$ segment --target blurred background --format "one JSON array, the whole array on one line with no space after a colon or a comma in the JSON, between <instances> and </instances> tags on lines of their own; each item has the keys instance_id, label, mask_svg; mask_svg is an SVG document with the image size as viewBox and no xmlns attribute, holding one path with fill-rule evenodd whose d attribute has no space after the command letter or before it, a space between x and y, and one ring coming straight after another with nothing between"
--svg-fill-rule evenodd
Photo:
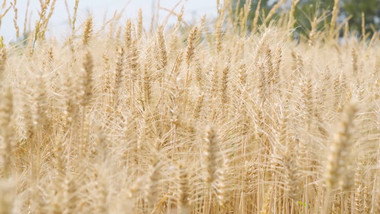
<instances>
[{"instance_id":1,"label":"blurred background","mask_svg":"<svg viewBox=\"0 0 380 214\"><path fill-rule=\"evenodd\" d=\"M111 19L116 12L123 12L122 17L119 21L123 21L129 18L137 18L138 10L141 8L143 12L144 24L146 28L150 27L151 18L155 11L159 11L159 19L162 20L170 13L166 10L174 9L176 13L180 13L182 6L184 9L184 20L189 23L195 21L205 14L210 18L216 17L217 13L215 0L131 0L80 0L78 10L77 27L85 21L89 14L93 14L95 26L99 27L107 20ZM68 21L68 15L64 0L56 0L55 10L49 23L50 34L59 37L65 37L72 33ZM17 22L20 27L20 31L23 31L26 9L29 2L27 29L33 29L35 23L38 18L38 13L40 10L40 0L18 0L16 4L18 16ZM13 41L17 40L13 21L14 17L14 11L11 7L2 20L0 28L0 35L4 36L5 42ZM4 0L6 7L0 6L0 14L4 13L14 0ZM67 0L67 5L72 16L75 0ZM174 23L177 19L172 15L168 23Z\"/></svg>"},{"instance_id":2,"label":"blurred background","mask_svg":"<svg viewBox=\"0 0 380 214\"><path fill-rule=\"evenodd\" d=\"M272 7L279 2L282 3L280 7L272 18L272 19L277 20L284 10L290 10L292 2L298 2L294 12L295 22L294 29L299 34L306 34L310 31L313 20L316 19L318 23L318 30L322 30L330 24L331 20L331 15L335 0L261 0L260 7L260 14L264 15L268 14ZM348 23L349 28L354 35L359 36L364 29L367 34L368 32L368 37L380 30L380 0L339 0L339 12L337 22L338 25ZM248 22L252 20L259 1L257 0L251 0L251 7ZM233 0L233 7L238 8L243 8L244 4L249 3L250 0ZM344 26L340 26L342 34Z\"/></svg>"},{"instance_id":3,"label":"blurred background","mask_svg":"<svg viewBox=\"0 0 380 214\"><path fill-rule=\"evenodd\" d=\"M143 10L144 24L147 30L150 26L152 14L158 14L157 20L163 21L170 13L168 11L172 10L178 15L183 7L184 9L184 21L190 24L198 21L205 13L209 21L212 20L217 16L217 2L223 3L223 0L106 0L80 0L77 17L77 29L91 13L94 17L95 27L100 27L116 13L122 13L120 20L122 22L129 18L137 18L138 8ZM4 36L5 42L22 40L24 30L33 29L41 7L40 0L0 0L0 16L6 12L0 23L0 36ZM337 24L348 23L351 33L360 36L364 29L368 37L372 35L380 29L380 0L339 0L339 10ZM294 27L296 35L308 35L314 20L318 21L317 30L322 31L331 23L331 14L334 4L334 0L294 0L292 2L298 2L294 14L295 19ZM237 17L238 11L242 11L245 5L250 5L249 15L247 25L248 31L254 17L258 2L260 2L260 15L259 24L269 12L273 6L280 2L281 5L271 19L275 21L278 20L284 10L289 11L291 7L292 0L236 0L232 0L232 5L235 11ZM75 0L57 0L54 12L48 26L50 31L46 35L66 38L71 32L68 20L68 11L72 16ZM14 25L15 10L12 6L16 1L17 15L17 22L20 28L20 36L17 38ZM178 19L172 15L167 24L173 23ZM340 31L342 35L345 26L342 24ZM28 20L24 26L25 18L26 13Z\"/></svg>"}]
</instances>

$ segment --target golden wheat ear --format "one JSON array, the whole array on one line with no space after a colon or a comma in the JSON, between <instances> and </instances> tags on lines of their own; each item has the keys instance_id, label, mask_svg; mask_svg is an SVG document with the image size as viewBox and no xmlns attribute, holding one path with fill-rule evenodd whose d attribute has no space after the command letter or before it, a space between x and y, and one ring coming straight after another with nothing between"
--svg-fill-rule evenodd
<instances>
[{"instance_id":1,"label":"golden wheat ear","mask_svg":"<svg viewBox=\"0 0 380 214\"><path fill-rule=\"evenodd\" d=\"M0 108L0 135L3 139L3 143L5 144L5 148L3 154L3 172L1 177L8 178L11 174L11 170L13 169L12 164L12 156L13 158L12 151L12 132L13 132L11 124L12 117L14 109L13 99L13 95L11 90L10 88L6 88L3 93L3 94L0 98L1 99Z\"/></svg>"},{"instance_id":2,"label":"golden wheat ear","mask_svg":"<svg viewBox=\"0 0 380 214\"><path fill-rule=\"evenodd\" d=\"M90 41L92 37L93 31L93 21L92 17L91 17L87 18L87 19L85 23L83 34L82 41L83 46L85 47L89 46Z\"/></svg>"},{"instance_id":3,"label":"golden wheat ear","mask_svg":"<svg viewBox=\"0 0 380 214\"><path fill-rule=\"evenodd\" d=\"M180 165L179 168L179 178L178 176L179 184L179 191L178 206L179 212L184 214L188 214L190 213L189 198L190 189L189 188L189 181L188 170L182 165Z\"/></svg>"},{"instance_id":4,"label":"golden wheat ear","mask_svg":"<svg viewBox=\"0 0 380 214\"><path fill-rule=\"evenodd\" d=\"M0 213L8 214L9 213L14 213L14 206L16 194L16 190L14 181L2 179L0 179Z\"/></svg>"},{"instance_id":5,"label":"golden wheat ear","mask_svg":"<svg viewBox=\"0 0 380 214\"><path fill-rule=\"evenodd\" d=\"M340 180L342 180L347 172L345 170L347 166L345 165L350 157L350 150L353 143L351 137L354 119L358 109L356 104L349 104L345 109L343 114L341 120L338 131L335 133L333 141L331 145L330 151L330 155L328 159L328 164L326 167L326 182L328 190L332 190L336 187ZM350 188L344 186L343 186L345 190Z\"/></svg>"}]
</instances>

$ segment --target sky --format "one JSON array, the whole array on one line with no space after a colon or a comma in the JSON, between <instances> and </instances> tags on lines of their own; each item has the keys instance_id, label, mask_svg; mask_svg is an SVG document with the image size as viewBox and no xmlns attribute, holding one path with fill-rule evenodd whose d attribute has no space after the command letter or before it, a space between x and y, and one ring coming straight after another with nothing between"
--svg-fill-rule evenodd
<instances>
[{"instance_id":1,"label":"sky","mask_svg":"<svg viewBox=\"0 0 380 214\"><path fill-rule=\"evenodd\" d=\"M137 18L138 9L142 8L145 27L149 27L154 4L157 7L159 0L80 0L79 5L77 19L77 23L83 23L90 13L93 14L95 25L99 27L103 24L105 16L109 20L117 10L119 12L124 8L124 12L122 17L122 21L128 18ZM200 19L205 13L209 19L216 16L216 0L160 0L160 6L171 10L179 1L180 3L176 10L177 14L180 11L182 6L184 6L184 20L189 22L195 19ZM58 37L64 37L70 34L70 28L68 22L68 17L65 5L64 0L57 0L54 13L49 23L49 34ZM0 30L0 35L4 37L5 42L14 41L17 39L13 22L14 16L14 12L12 8L3 18ZM18 0L16 5L18 10L18 23L20 30L20 34L23 32L24 20L28 0ZM40 5L39 0L30 0L29 15L31 12L31 18L28 22L29 27L33 27L38 17L38 12L40 9ZM67 0L71 15L72 15L75 0ZM169 14L164 10L160 10L159 17L161 21ZM13 0L5 0L8 6L3 9L0 4L0 13L1 15ZM177 20L174 17L171 21Z\"/></svg>"}]
</instances>

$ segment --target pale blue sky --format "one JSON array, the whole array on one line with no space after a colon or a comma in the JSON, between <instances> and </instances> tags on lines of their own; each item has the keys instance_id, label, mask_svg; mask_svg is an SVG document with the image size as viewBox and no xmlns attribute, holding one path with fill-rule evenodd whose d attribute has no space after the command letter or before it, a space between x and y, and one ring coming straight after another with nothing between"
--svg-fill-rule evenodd
<instances>
[{"instance_id":1,"label":"pale blue sky","mask_svg":"<svg viewBox=\"0 0 380 214\"><path fill-rule=\"evenodd\" d=\"M158 0L80 0L78 12L78 23L82 23L86 18L89 12L94 15L94 19L98 26L102 24L106 13L109 19L114 14L115 10L120 11L125 5L125 10L123 14L123 21L127 18L133 18L137 17L137 12L140 7L143 11L144 19L144 24L147 28L150 22L153 4L157 5ZM182 4L185 9L184 19L190 22L193 18L198 19L204 14L211 18L216 16L216 0L160 0L160 6L170 9L179 2L181 2L175 11L179 12L181 8ZM50 32L59 37L69 34L68 16L65 7L64 0L57 0L55 12L52 17L51 21L49 25ZM3 35L6 42L15 40L15 32L13 23L14 14L12 10L3 18L0 30L0 35ZM27 4L27 0L17 0L18 16L18 21L21 35L23 28L24 16ZM33 26L38 15L39 5L39 0L30 0L30 7L29 11L32 11L32 26ZM72 10L75 0L67 0L72 14ZM168 13L161 9L160 16L161 21ZM7 0L8 5L13 0ZM2 9L0 5L0 15Z\"/></svg>"}]
</instances>

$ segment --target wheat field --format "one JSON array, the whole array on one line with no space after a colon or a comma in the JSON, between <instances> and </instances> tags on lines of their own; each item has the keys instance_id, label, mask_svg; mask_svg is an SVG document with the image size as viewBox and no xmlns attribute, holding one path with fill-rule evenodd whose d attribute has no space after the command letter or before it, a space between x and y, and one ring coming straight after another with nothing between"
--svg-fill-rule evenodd
<instances>
[{"instance_id":1,"label":"wheat field","mask_svg":"<svg viewBox=\"0 0 380 214\"><path fill-rule=\"evenodd\" d=\"M144 16L140 11L138 17L124 21L114 18L107 25L96 28L90 15L84 23L76 24L75 12L70 18L73 33L62 41L46 35L49 20L54 10L55 1L45 1L41 8L39 21L21 44L0 44L0 213L66 213L182 213L285 213L380 213L380 72L380 40L376 34L371 37L358 37L346 30L343 36L338 36L344 25L321 29L315 27L324 19L314 19L311 31L297 41L293 39L293 14L286 14L274 21L269 17L256 17L251 30L243 27L247 20L247 7L236 18L231 18L231 1L218 4L219 16L214 20L204 16L192 25L183 24L182 13L177 14L178 23L169 26L164 23L147 30L143 25ZM257 20L265 20L261 25Z\"/></svg>"}]
</instances>

